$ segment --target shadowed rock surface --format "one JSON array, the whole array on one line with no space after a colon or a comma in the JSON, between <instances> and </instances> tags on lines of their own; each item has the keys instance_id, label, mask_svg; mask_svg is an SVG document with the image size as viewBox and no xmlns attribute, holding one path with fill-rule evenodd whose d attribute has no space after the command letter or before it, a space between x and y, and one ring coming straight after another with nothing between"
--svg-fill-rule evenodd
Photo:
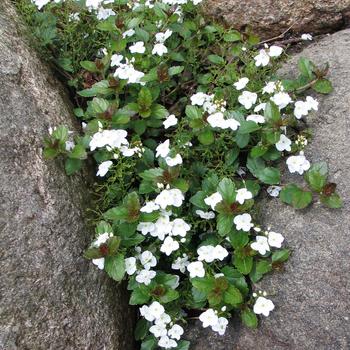
<instances>
[{"instance_id":1,"label":"shadowed rock surface","mask_svg":"<svg viewBox=\"0 0 350 350\"><path fill-rule=\"evenodd\" d=\"M350 24L350 0L244 0L206 0L205 5L206 12L218 19L223 21L237 29L243 29L247 26L252 27L255 33L259 34L263 38L270 38L280 34L293 24L293 33L326 33L330 31L338 30Z\"/></svg>"},{"instance_id":2,"label":"shadowed rock surface","mask_svg":"<svg viewBox=\"0 0 350 350\"><path fill-rule=\"evenodd\" d=\"M83 176L66 177L62 162L45 161L42 156L42 143L49 127L64 123L72 130L76 129L70 106L62 88L48 68L39 61L35 53L27 47L17 31L19 23L13 8L8 0L0 0L0 75L1 83L0 106L0 191L1 270L2 274L0 285L0 349L8 350L71 349L134 349L132 332L133 316L127 306L127 298L119 287L91 264L82 258L83 249L90 243L91 233L83 221L84 206L87 201L87 185Z\"/></svg>"},{"instance_id":3,"label":"shadowed rock surface","mask_svg":"<svg viewBox=\"0 0 350 350\"><path fill-rule=\"evenodd\" d=\"M314 139L305 152L308 159L314 162L328 161L330 172L329 181L338 183L338 191L344 200L344 208L340 210L325 209L320 203L316 203L309 209L298 211L281 203L276 199L269 200L261 206L265 224L270 225L277 232L283 233L293 253L283 272L265 276L257 289L262 289L276 295L271 297L277 307L269 317L263 320L257 330L250 330L241 326L239 322L232 321L224 337L216 335L210 330L202 329L200 322L192 326L188 336L193 342L192 350L244 350L248 349L273 350L345 350L350 348L350 303L349 299L350 281L350 242L349 238L350 226L350 160L349 156L350 144L350 30L345 30L329 36L321 41L310 46L301 53L291 59L284 71L284 75L296 76L297 61L300 56L309 58L317 64L330 63L330 78L334 86L334 93L324 96L317 96L320 102L319 111L308 117L308 122L314 134ZM299 175L288 175L289 181L297 182L302 180Z\"/></svg>"}]
</instances>

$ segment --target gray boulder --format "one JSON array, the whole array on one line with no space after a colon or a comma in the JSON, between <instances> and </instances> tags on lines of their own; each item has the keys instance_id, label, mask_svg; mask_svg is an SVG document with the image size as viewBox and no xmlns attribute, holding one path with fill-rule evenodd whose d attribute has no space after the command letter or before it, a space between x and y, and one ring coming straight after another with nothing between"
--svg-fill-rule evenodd
<instances>
[{"instance_id":1,"label":"gray boulder","mask_svg":"<svg viewBox=\"0 0 350 350\"><path fill-rule=\"evenodd\" d=\"M90 243L92 232L85 223L84 214L88 190L87 175L66 177L62 162L45 161L42 156L42 143L50 125L66 124L71 130L78 130L71 112L71 106L60 84L46 66L42 64L35 54L26 44L18 33L19 21L9 0L0 0L0 77L1 83L0 106L0 195L1 269L2 275L0 283L0 348L8 350L17 349L97 349L134 349L132 332L133 314L127 307L128 299L122 290L94 266L82 258L83 249Z\"/></svg>"},{"instance_id":2,"label":"gray boulder","mask_svg":"<svg viewBox=\"0 0 350 350\"><path fill-rule=\"evenodd\" d=\"M338 30L349 24L350 18L350 0L263 0L206 0L204 8L207 13L235 28L241 30L249 26L258 34L263 38L271 38L282 33L288 28L292 26L292 32L297 33L313 33L315 34Z\"/></svg>"},{"instance_id":3,"label":"gray boulder","mask_svg":"<svg viewBox=\"0 0 350 350\"><path fill-rule=\"evenodd\" d=\"M314 133L313 141L306 149L307 158L314 162L323 160L328 162L330 171L330 181L338 183L338 191L344 199L344 208L340 210L325 209L320 203L316 203L309 209L298 211L280 203L278 199L270 199L261 206L264 222L275 230L284 234L288 245L293 251L292 256L285 266L285 271L266 276L258 287L271 293L276 308L268 318L264 318L256 331L247 329L234 319L223 338L208 330L202 329L199 322L191 326L188 338L192 340L194 350L244 350L248 349L271 350L345 350L350 348L350 303L349 298L350 282L350 242L349 237L350 227L350 160L349 156L350 144L350 29L331 35L307 48L300 54L293 57L284 70L285 75L296 75L297 59L301 56L309 58L317 64L330 63L330 78L334 86L334 93L318 98L320 102L319 111L310 116L308 121ZM289 176L289 180L296 182L300 181L300 175Z\"/></svg>"}]
</instances>

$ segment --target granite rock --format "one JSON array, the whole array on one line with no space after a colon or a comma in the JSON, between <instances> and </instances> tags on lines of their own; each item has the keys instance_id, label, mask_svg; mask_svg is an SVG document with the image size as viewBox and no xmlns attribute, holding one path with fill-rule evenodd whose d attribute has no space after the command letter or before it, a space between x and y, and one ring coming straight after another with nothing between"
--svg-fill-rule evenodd
<instances>
[{"instance_id":1,"label":"granite rock","mask_svg":"<svg viewBox=\"0 0 350 350\"><path fill-rule=\"evenodd\" d=\"M2 275L0 283L0 348L8 350L61 349L117 349L134 349L132 330L133 314L127 306L128 300L123 288L119 287L89 262L82 258L82 252L91 241L92 231L85 223L84 209L87 202L88 184L82 175L66 177L63 163L43 160L42 143L50 125L66 124L71 130L77 130L69 101L63 89L52 73L22 39L19 20L9 0L0 0L0 76L1 82L0 105L0 215L1 249L0 260Z\"/></svg>"},{"instance_id":2,"label":"granite rock","mask_svg":"<svg viewBox=\"0 0 350 350\"><path fill-rule=\"evenodd\" d=\"M244 350L248 349L273 350L345 350L350 348L350 303L349 299L350 281L350 160L349 156L350 144L350 29L327 36L322 41L313 44L292 58L283 70L285 76L296 76L297 61L300 56L309 58L317 64L330 63L330 79L334 86L334 92L329 95L317 96L320 102L319 111L308 117L308 122L314 134L313 142L306 149L306 155L312 162L327 161L330 169L330 181L337 183L339 192L344 200L344 206L341 210L327 209L316 201L311 208L299 211L280 203L278 199L265 200L260 204L264 223L271 226L275 231L283 233L289 246L293 252L284 272L272 274L264 277L258 288L271 292L276 308L268 318L264 318L257 330L245 329L236 319L231 322L225 335L221 337L206 329L202 329L200 323L192 324L188 336L192 341L192 350ZM288 175L288 180L297 182L302 178L297 175Z\"/></svg>"}]
</instances>

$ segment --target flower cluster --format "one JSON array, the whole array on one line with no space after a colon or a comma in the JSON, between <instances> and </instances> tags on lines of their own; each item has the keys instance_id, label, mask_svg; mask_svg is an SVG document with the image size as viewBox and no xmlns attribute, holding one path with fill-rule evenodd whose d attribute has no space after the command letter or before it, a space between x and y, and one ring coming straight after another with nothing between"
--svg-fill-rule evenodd
<instances>
[{"instance_id":1,"label":"flower cluster","mask_svg":"<svg viewBox=\"0 0 350 350\"><path fill-rule=\"evenodd\" d=\"M220 335L224 334L232 314L236 312L247 327L257 327L259 315L268 316L275 306L265 292L251 293L254 286L264 275L280 267L289 258L289 250L283 247L285 240L281 233L259 227L256 200L262 190L299 210L310 204L315 192L327 206L337 207L342 203L333 186L327 183L327 167L324 163L311 164L304 153L310 137L304 125L307 115L318 110L318 101L310 96L302 97L300 93L309 88L324 93L331 86L325 75L307 59L299 61L300 76L295 80L277 80L277 63L284 50L276 45L258 45L254 37L207 22L196 6L201 2L188 0L138 1L87 0L85 5L77 1L73 11L65 1L32 0L40 11L54 16L64 7L67 18L57 18L59 29L55 43L62 43L65 26L69 26L69 36L76 34L77 27L86 29L86 39L94 48L91 37L97 38L96 51L75 63L76 52L64 52L66 61L59 59L72 76L70 84L78 89L76 114L82 125L82 135L75 135L62 126L51 129L45 144L44 155L50 159L62 155L66 157L65 166L68 175L77 172L90 153L97 163L96 238L85 252L85 257L116 281L127 280L130 293L130 305L139 305L140 317L136 329L136 338L143 342L143 348L188 349L189 343L182 338L188 310L201 310L199 318L204 328L209 327ZM291 174L304 176L310 190L291 184L281 185L283 163Z\"/></svg>"}]
</instances>

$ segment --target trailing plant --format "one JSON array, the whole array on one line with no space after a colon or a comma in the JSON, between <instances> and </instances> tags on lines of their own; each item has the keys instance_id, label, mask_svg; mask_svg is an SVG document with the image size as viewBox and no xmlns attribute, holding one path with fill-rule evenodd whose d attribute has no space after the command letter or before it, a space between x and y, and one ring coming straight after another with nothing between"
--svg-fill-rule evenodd
<instances>
[{"instance_id":1,"label":"trailing plant","mask_svg":"<svg viewBox=\"0 0 350 350\"><path fill-rule=\"evenodd\" d=\"M281 234L260 226L255 204L260 193L265 192L298 209L306 208L316 195L329 208L340 208L341 200L333 184L327 182L327 165L323 163L310 164L303 152L310 138L305 121L307 114L318 110L318 102L311 96L304 96L308 88L320 93L330 93L333 87L326 77L327 67L320 69L307 59L299 59L300 76L293 80L280 80L277 75L278 60L285 55L279 46L259 46L259 39L251 33L242 33L208 21L198 7L199 1L174 0L130 2L126 0L104 0L68 1L33 0L40 11L34 16L53 19L43 24L50 26L49 35L39 31L39 36L49 36L54 49L47 48L70 76L70 85L77 88L75 116L82 122L82 135L71 134L65 126L54 127L45 141L44 155L49 159L64 156L67 175L78 171L87 157L91 155L96 161L99 184L96 190L100 198L96 236L84 255L117 282L127 278L131 305L138 305L141 317L136 326L135 337L142 342L141 349L172 348L184 350L189 348L189 342L181 339L188 316L199 318L203 325L223 335L230 317L236 312L247 327L257 327L259 315L268 316L275 306L265 292L255 290L255 284L266 274L281 267L291 252L283 246L284 238ZM281 170L286 167L292 173L304 175L307 186L292 184L281 185Z\"/></svg>"}]
</instances>

